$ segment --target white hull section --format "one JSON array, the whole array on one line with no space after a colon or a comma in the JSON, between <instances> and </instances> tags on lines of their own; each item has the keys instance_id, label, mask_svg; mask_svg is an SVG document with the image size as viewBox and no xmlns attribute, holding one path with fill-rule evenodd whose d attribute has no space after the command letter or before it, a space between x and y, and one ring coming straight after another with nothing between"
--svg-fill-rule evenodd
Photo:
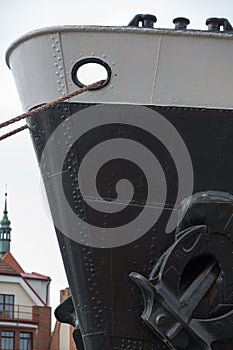
<instances>
[{"instance_id":1,"label":"white hull section","mask_svg":"<svg viewBox=\"0 0 233 350\"><path fill-rule=\"evenodd\" d=\"M80 27L58 27L40 30L27 35L16 42L9 48L7 55L7 61L14 75L24 110L28 110L33 107L53 100L79 88L72 80L71 72L75 63L82 59L89 58L98 58L106 62L111 69L112 73L109 84L101 89L83 94L72 99L72 102L95 103L118 103L156 105L165 106L196 107L224 109L233 109L232 91L233 71L232 67L233 47L232 43L233 35L228 33L217 33L194 31L184 31L132 28Z\"/></svg>"}]
</instances>

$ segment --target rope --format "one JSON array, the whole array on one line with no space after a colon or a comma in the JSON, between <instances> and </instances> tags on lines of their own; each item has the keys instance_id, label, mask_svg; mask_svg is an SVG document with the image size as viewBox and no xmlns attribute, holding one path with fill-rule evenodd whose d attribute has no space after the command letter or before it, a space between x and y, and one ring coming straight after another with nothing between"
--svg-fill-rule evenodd
<instances>
[{"instance_id":1,"label":"rope","mask_svg":"<svg viewBox=\"0 0 233 350\"><path fill-rule=\"evenodd\" d=\"M0 137L0 141L13 135L22 131L29 128L27 127L29 126L25 125L23 126L18 128L13 130L14 131L12 131L1 136Z\"/></svg>"},{"instance_id":2,"label":"rope","mask_svg":"<svg viewBox=\"0 0 233 350\"><path fill-rule=\"evenodd\" d=\"M73 92L59 98L53 101L40 106L33 109L27 112L22 114L2 123L0 123L0 129L24 119L28 117L34 116L41 112L53 107L60 103L65 101L66 100L81 94L87 91L89 91L97 88L102 85L105 81L106 80L101 80L99 81L94 83L90 85L85 86ZM28 127L29 126L25 125L21 127L12 131L1 136L0 137L0 141L13 135L19 132L28 128Z\"/></svg>"}]
</instances>

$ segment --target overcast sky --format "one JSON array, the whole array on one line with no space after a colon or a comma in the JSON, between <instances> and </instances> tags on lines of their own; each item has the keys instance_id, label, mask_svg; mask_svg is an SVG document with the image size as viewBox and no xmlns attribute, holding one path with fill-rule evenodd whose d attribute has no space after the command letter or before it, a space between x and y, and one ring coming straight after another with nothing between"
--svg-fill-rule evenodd
<instances>
[{"instance_id":1,"label":"overcast sky","mask_svg":"<svg viewBox=\"0 0 233 350\"><path fill-rule=\"evenodd\" d=\"M92 0L10 0L6 1L2 0L0 10L0 97L1 101L0 108L0 121L6 120L22 112L20 103L11 73L5 62L5 53L8 46L21 35L32 30L53 25L78 24L86 25L90 24L99 25L126 25L136 13L148 13L156 15L158 19L157 27L174 28L172 21L176 16L184 16L190 19L191 23L189 28L206 29L205 23L206 17L227 17L233 24L233 0L162 0L158 1L152 0L124 0L110 1L100 0L96 1ZM9 217L12 223L12 238L11 251L22 266L27 272L36 271L48 275L52 278L51 291L51 303L53 307L59 304L59 290L67 286L66 279L53 227L44 209L44 202L41 195L40 177L36 160L27 130L9 139L0 142L0 216L3 209L4 201L5 183L8 187Z\"/></svg>"}]
</instances>

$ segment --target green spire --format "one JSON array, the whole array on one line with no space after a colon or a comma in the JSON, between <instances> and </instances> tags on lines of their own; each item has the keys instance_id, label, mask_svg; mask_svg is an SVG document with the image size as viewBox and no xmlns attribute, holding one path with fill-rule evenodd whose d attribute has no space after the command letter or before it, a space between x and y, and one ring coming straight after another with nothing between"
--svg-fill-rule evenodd
<instances>
[{"instance_id":1,"label":"green spire","mask_svg":"<svg viewBox=\"0 0 233 350\"><path fill-rule=\"evenodd\" d=\"M1 219L0 224L0 258L2 258L5 253L9 251L10 251L11 232L11 228L10 225L11 223L9 219L8 220L7 201L7 193L5 193L5 203L4 208L2 221Z\"/></svg>"},{"instance_id":2,"label":"green spire","mask_svg":"<svg viewBox=\"0 0 233 350\"><path fill-rule=\"evenodd\" d=\"M11 230L10 225L11 222L10 221L8 218L7 213L8 215L7 206L7 193L5 193L5 202L3 214L3 218L0 222L0 226L1 224L0 228L9 229Z\"/></svg>"}]
</instances>

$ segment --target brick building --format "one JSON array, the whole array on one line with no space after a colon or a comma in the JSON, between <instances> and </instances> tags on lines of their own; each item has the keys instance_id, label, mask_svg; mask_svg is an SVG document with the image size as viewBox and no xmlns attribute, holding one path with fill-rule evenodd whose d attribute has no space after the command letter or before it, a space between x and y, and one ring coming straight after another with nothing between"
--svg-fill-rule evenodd
<instances>
[{"instance_id":1,"label":"brick building","mask_svg":"<svg viewBox=\"0 0 233 350\"><path fill-rule=\"evenodd\" d=\"M0 350L49 350L51 337L51 309L49 306L49 298L50 278L35 272L31 273L26 273L13 256L10 251L11 231L10 222L8 218L7 205L7 194L5 200L5 206L2 220L0 222Z\"/></svg>"},{"instance_id":2,"label":"brick building","mask_svg":"<svg viewBox=\"0 0 233 350\"><path fill-rule=\"evenodd\" d=\"M52 334L51 342L49 350L76 350L76 347L73 338L73 332L74 328L73 326L56 321L56 322L53 333ZM60 291L60 301L61 303L70 296L70 292L69 287L65 289Z\"/></svg>"}]
</instances>

